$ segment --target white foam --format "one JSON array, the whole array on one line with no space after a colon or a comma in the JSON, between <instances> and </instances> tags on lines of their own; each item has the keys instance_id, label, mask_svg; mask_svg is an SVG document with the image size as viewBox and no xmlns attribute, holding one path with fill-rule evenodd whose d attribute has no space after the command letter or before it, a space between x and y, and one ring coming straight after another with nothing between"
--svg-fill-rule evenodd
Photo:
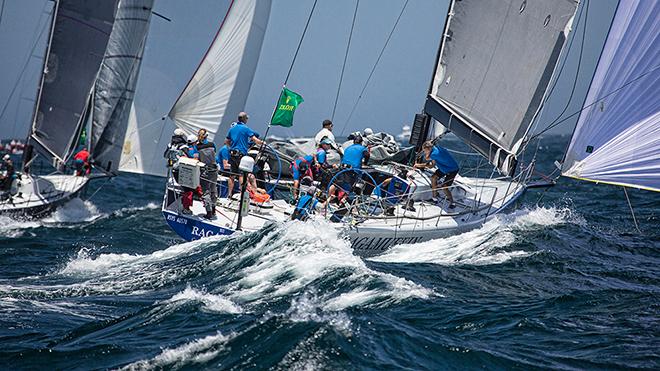
<instances>
[{"instance_id":1,"label":"white foam","mask_svg":"<svg viewBox=\"0 0 660 371\"><path fill-rule=\"evenodd\" d=\"M151 359L139 361L121 368L127 370L161 369L164 368L180 368L191 364L208 362L218 355L221 351L225 349L224 344L235 336L224 336L219 332L214 335L210 335L200 339L192 341L177 347L163 350L162 353Z\"/></svg>"},{"instance_id":2,"label":"white foam","mask_svg":"<svg viewBox=\"0 0 660 371\"><path fill-rule=\"evenodd\" d=\"M113 215L118 216L120 217L125 215L126 214L131 214L139 211L159 209L160 205L156 203L152 202L151 202L146 205L138 207L125 207L120 209L113 212Z\"/></svg>"},{"instance_id":3,"label":"white foam","mask_svg":"<svg viewBox=\"0 0 660 371\"><path fill-rule=\"evenodd\" d=\"M338 312L332 312L333 309L328 307L319 297L308 294L304 294L302 297L292 300L291 305L285 314L290 321L297 322L310 322L327 323L348 337L352 335L351 328L351 322L349 318L346 314Z\"/></svg>"},{"instance_id":4,"label":"white foam","mask_svg":"<svg viewBox=\"0 0 660 371\"><path fill-rule=\"evenodd\" d=\"M326 278L338 274L342 275L339 285L353 288L353 293L345 294L344 299L336 299L332 288L327 289L320 300L333 303L333 310L341 310L349 306L357 306L362 303L375 302L363 297L364 287L371 284L378 287L373 294L376 302L396 302L412 298L428 298L434 292L411 281L368 268L362 259L354 255L349 242L345 239L338 236L338 231L328 223L311 221L306 223L290 222L280 226L262 239L255 247L241 253L243 258L250 257L256 261L239 273L242 277L231 286L232 295L235 301L244 301L265 302L288 295L304 292Z\"/></svg>"},{"instance_id":5,"label":"white foam","mask_svg":"<svg viewBox=\"0 0 660 371\"><path fill-rule=\"evenodd\" d=\"M215 312L237 314L242 312L241 308L230 300L220 295L215 295L191 288L189 284L185 290L173 296L168 302L187 302L191 301L200 302L203 304L205 309Z\"/></svg>"},{"instance_id":6,"label":"white foam","mask_svg":"<svg viewBox=\"0 0 660 371\"><path fill-rule=\"evenodd\" d=\"M502 250L516 241L516 231L531 230L561 224L573 219L572 213L567 209L537 207L533 209L523 209L507 215L499 215L485 223L482 227L468 232L453 236L414 244L398 245L384 254L372 258L368 260L382 262L431 263L443 265L454 265L458 264L473 265L501 264L514 258L529 256L531 252L521 251L508 251Z\"/></svg>"},{"instance_id":7,"label":"white foam","mask_svg":"<svg viewBox=\"0 0 660 371\"><path fill-rule=\"evenodd\" d=\"M56 209L52 214L41 219L27 220L22 220L6 216L0 216L0 236L16 238L24 235L28 230L41 227L60 227L64 224L73 224L89 222L96 220L104 216L104 214L100 213L95 205L89 201L84 201L78 198L74 198Z\"/></svg>"},{"instance_id":8,"label":"white foam","mask_svg":"<svg viewBox=\"0 0 660 371\"><path fill-rule=\"evenodd\" d=\"M83 200L79 198L74 198L56 209L51 215L43 219L42 222L47 224L58 223L76 223L89 222L97 219L103 216L92 202Z\"/></svg>"},{"instance_id":9,"label":"white foam","mask_svg":"<svg viewBox=\"0 0 660 371\"><path fill-rule=\"evenodd\" d=\"M41 223L34 221L26 221L18 220L14 218L6 216L0 216L0 236L15 238L23 236L29 229L37 228L41 226Z\"/></svg>"}]
</instances>

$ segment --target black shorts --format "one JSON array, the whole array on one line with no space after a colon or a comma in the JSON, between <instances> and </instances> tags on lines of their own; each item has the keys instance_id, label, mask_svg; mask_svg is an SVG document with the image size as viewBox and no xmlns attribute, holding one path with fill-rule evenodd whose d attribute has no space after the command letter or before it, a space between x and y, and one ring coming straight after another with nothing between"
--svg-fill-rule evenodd
<instances>
[{"instance_id":1,"label":"black shorts","mask_svg":"<svg viewBox=\"0 0 660 371\"><path fill-rule=\"evenodd\" d=\"M458 173L458 171L456 171L450 172L446 174L441 171L438 168L433 175L439 179L442 179L444 176L444 179L440 185L442 187L448 187L452 185L455 178Z\"/></svg>"},{"instance_id":2,"label":"black shorts","mask_svg":"<svg viewBox=\"0 0 660 371\"><path fill-rule=\"evenodd\" d=\"M241 159L243 156L243 154L236 150L232 151L231 150L229 162L230 164L230 169L231 173L235 174L239 174L239 167Z\"/></svg>"}]
</instances>

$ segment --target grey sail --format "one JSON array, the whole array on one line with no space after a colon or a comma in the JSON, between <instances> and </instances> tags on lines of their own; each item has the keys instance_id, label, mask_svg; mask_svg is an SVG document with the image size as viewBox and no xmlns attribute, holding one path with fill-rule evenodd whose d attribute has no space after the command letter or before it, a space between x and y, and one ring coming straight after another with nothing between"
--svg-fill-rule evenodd
<instances>
[{"instance_id":1,"label":"grey sail","mask_svg":"<svg viewBox=\"0 0 660 371\"><path fill-rule=\"evenodd\" d=\"M88 1L84 0L59 0L55 6L54 22L39 93L29 141L42 155L62 163L66 162L75 148L83 121L84 112L100 66L112 27L117 0Z\"/></svg>"},{"instance_id":2,"label":"grey sail","mask_svg":"<svg viewBox=\"0 0 660 371\"><path fill-rule=\"evenodd\" d=\"M517 154L523 147L527 133L540 107L564 45L577 8L576 0L533 1L529 0L460 0L452 3L431 89L425 105L425 111L484 156L505 175L511 175L515 170Z\"/></svg>"},{"instance_id":3,"label":"grey sail","mask_svg":"<svg viewBox=\"0 0 660 371\"><path fill-rule=\"evenodd\" d=\"M96 165L110 172L116 172L119 166L122 148L128 124L128 119L134 95L151 16L154 0L120 0L114 23L101 68L96 81L93 100L92 123L90 141L91 153Z\"/></svg>"}]
</instances>

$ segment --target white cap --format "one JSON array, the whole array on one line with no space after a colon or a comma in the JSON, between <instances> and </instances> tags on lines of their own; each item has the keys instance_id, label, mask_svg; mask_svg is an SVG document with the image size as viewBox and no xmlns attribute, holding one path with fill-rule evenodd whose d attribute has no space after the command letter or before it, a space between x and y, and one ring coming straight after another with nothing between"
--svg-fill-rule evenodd
<instances>
[{"instance_id":1,"label":"white cap","mask_svg":"<svg viewBox=\"0 0 660 371\"><path fill-rule=\"evenodd\" d=\"M363 132L364 135L372 135L374 133L372 129L367 127L367 128L364 129Z\"/></svg>"},{"instance_id":2,"label":"white cap","mask_svg":"<svg viewBox=\"0 0 660 371\"><path fill-rule=\"evenodd\" d=\"M5 161L10 159L10 155L9 154L5 154L3 157L4 162Z\"/></svg>"},{"instance_id":3,"label":"white cap","mask_svg":"<svg viewBox=\"0 0 660 371\"><path fill-rule=\"evenodd\" d=\"M184 136L185 134L185 132L180 128L176 128L174 131L174 135L180 136Z\"/></svg>"},{"instance_id":4,"label":"white cap","mask_svg":"<svg viewBox=\"0 0 660 371\"><path fill-rule=\"evenodd\" d=\"M197 141L197 136L193 134L191 134L187 136L187 142L191 143Z\"/></svg>"}]
</instances>

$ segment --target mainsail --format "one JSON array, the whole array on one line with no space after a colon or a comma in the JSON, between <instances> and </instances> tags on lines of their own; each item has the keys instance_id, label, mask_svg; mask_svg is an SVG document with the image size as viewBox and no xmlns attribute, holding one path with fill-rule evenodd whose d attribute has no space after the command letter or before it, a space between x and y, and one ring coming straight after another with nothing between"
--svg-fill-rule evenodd
<instances>
[{"instance_id":1,"label":"mainsail","mask_svg":"<svg viewBox=\"0 0 660 371\"><path fill-rule=\"evenodd\" d=\"M157 126L160 132L167 128L166 137L174 127L171 122L192 134L202 127L208 130L212 139L218 131L226 129L244 107L261 52L261 48L270 13L271 0L233 0L220 25L219 29L196 71L169 113L172 120L161 120L149 122L138 122L140 106L132 105L129 121L129 127L122 153L120 171L161 176L166 176L166 168L161 156L164 148L159 142L158 138L150 137L148 131Z\"/></svg>"},{"instance_id":2,"label":"mainsail","mask_svg":"<svg viewBox=\"0 0 660 371\"><path fill-rule=\"evenodd\" d=\"M94 91L92 116L91 139L92 156L96 164L107 171L114 172L118 169L136 83L138 76L151 16L151 11L154 0L120 0L117 12L103 62L97 78Z\"/></svg>"},{"instance_id":3,"label":"mainsail","mask_svg":"<svg viewBox=\"0 0 660 371\"><path fill-rule=\"evenodd\" d=\"M452 2L441 46L433 82L425 106L425 111L484 156L505 175L514 174L516 163L516 156L523 147L529 129L539 110L564 45L578 5L576 0L531 1L523 0L463 0Z\"/></svg>"},{"instance_id":4,"label":"mainsail","mask_svg":"<svg viewBox=\"0 0 660 371\"><path fill-rule=\"evenodd\" d=\"M660 64L660 18L660 2L639 0L621 0L619 4L589 90L586 100L586 106L580 115L563 164L563 175L580 179L660 191Z\"/></svg>"},{"instance_id":5,"label":"mainsail","mask_svg":"<svg viewBox=\"0 0 660 371\"><path fill-rule=\"evenodd\" d=\"M69 158L76 145L83 121L83 112L87 105L106 47L113 23L117 0L101 0L92 2L84 0L58 0L55 6L55 13L47 55L31 131L28 140L41 154L62 164Z\"/></svg>"},{"instance_id":6,"label":"mainsail","mask_svg":"<svg viewBox=\"0 0 660 371\"><path fill-rule=\"evenodd\" d=\"M202 128L207 130L211 140L219 130L227 129L230 124L244 108L258 61L272 3L268 0L236 0L231 4L223 22L214 40L195 73L168 115L178 127L189 133L195 133Z\"/></svg>"}]
</instances>

